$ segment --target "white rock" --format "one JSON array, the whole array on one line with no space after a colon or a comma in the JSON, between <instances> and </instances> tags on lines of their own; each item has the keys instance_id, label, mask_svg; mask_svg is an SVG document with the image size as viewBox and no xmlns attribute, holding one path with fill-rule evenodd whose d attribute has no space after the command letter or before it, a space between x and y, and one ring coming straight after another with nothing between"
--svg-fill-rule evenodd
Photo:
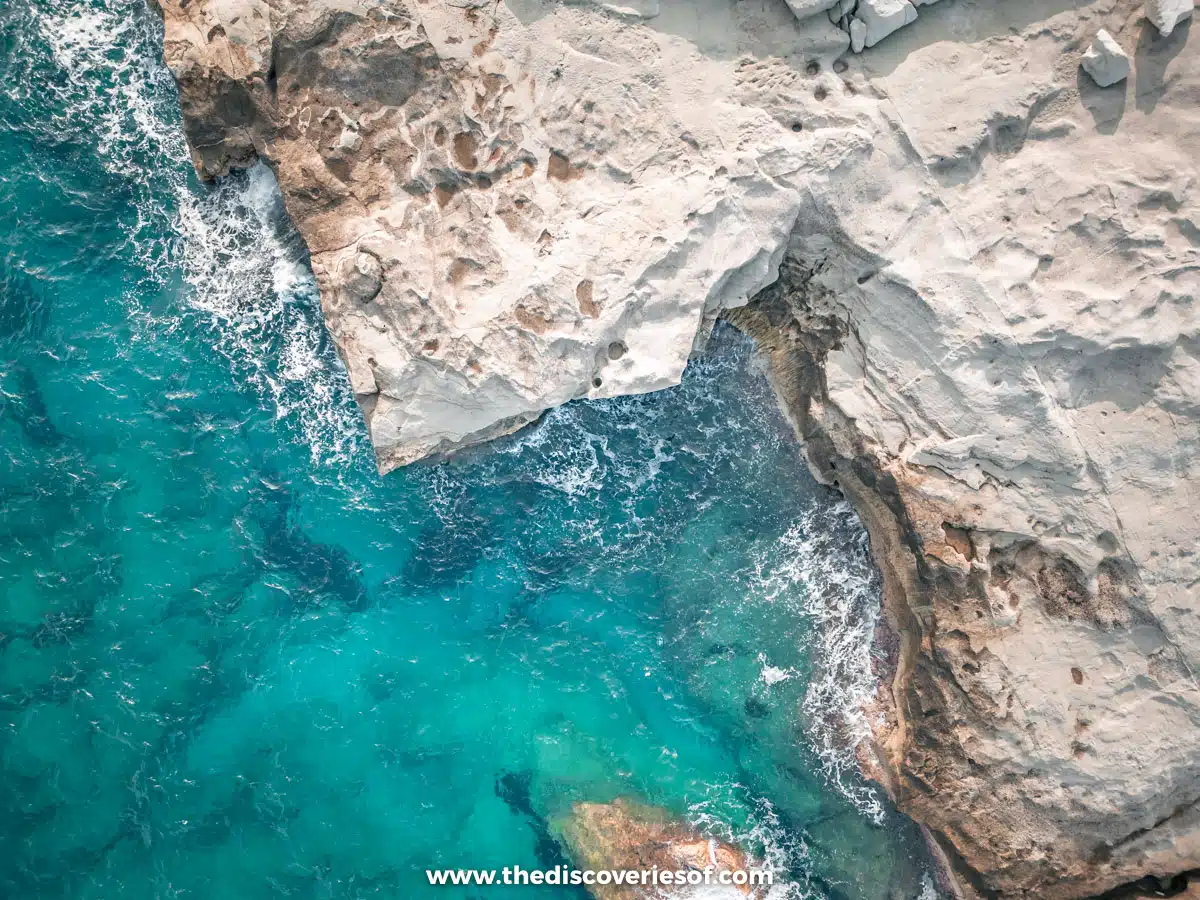
<instances>
[{"instance_id":1,"label":"white rock","mask_svg":"<svg viewBox=\"0 0 1200 900\"><path fill-rule=\"evenodd\" d=\"M1126 79L1130 71L1130 63L1127 55L1114 38L1106 30L1100 29L1089 48L1082 57L1081 66L1099 86L1106 87Z\"/></svg>"},{"instance_id":2,"label":"white rock","mask_svg":"<svg viewBox=\"0 0 1200 900\"><path fill-rule=\"evenodd\" d=\"M786 0L787 5L799 20L803 20L809 18L839 5L840 0Z\"/></svg>"},{"instance_id":3,"label":"white rock","mask_svg":"<svg viewBox=\"0 0 1200 900\"><path fill-rule=\"evenodd\" d=\"M854 53L861 53L866 44L867 32L867 26L865 22L857 17L850 19L849 30L851 42L851 48Z\"/></svg>"},{"instance_id":4,"label":"white rock","mask_svg":"<svg viewBox=\"0 0 1200 900\"><path fill-rule=\"evenodd\" d=\"M852 14L857 4L858 0L840 0L827 11L831 22L840 26L844 19L851 14Z\"/></svg>"},{"instance_id":5,"label":"white rock","mask_svg":"<svg viewBox=\"0 0 1200 900\"><path fill-rule=\"evenodd\" d=\"M917 10L910 0L860 0L855 15L862 20L866 26L865 47L871 47L896 30L915 21L918 17Z\"/></svg>"},{"instance_id":6,"label":"white rock","mask_svg":"<svg viewBox=\"0 0 1200 900\"><path fill-rule=\"evenodd\" d=\"M1145 13L1147 18L1158 30L1164 36L1169 35L1178 23L1190 17L1194 9L1194 0L1146 0L1145 7Z\"/></svg>"}]
</instances>

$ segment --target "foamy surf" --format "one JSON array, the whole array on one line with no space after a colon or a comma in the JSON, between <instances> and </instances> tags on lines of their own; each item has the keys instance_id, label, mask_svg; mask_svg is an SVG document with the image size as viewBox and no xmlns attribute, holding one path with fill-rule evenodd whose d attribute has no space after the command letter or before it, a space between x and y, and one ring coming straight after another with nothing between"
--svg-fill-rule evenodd
<instances>
[{"instance_id":1,"label":"foamy surf","mask_svg":"<svg viewBox=\"0 0 1200 900\"><path fill-rule=\"evenodd\" d=\"M308 446L315 463L346 465L363 458L364 429L342 366L323 326L316 289L303 245L284 212L278 185L269 169L261 164L209 187L198 186L192 174L180 123L173 78L159 59L160 32L142 4L113 0L88 8L54 0L39 21L42 36L67 79L51 87L67 109L62 125L92 141L104 168L129 180L137 186L139 219L128 235L130 251L146 268L148 280L167 290L178 287L181 302L164 309L149 309L136 291L128 293L129 310L149 340L201 321L215 351L227 359L234 374L278 418L288 421L297 439Z\"/></svg>"},{"instance_id":2,"label":"foamy surf","mask_svg":"<svg viewBox=\"0 0 1200 900\"><path fill-rule=\"evenodd\" d=\"M827 781L877 824L883 822L884 808L876 790L862 781L855 752L871 731L863 708L874 695L878 684L873 670L872 645L880 607L880 582L870 557L866 533L850 505L842 501L832 505L811 505L771 549L760 555L753 587L765 601L791 603L813 626L806 633L816 663L803 703L807 735ZM787 672L772 668L764 658L762 680L767 687L786 679Z\"/></svg>"}]
</instances>

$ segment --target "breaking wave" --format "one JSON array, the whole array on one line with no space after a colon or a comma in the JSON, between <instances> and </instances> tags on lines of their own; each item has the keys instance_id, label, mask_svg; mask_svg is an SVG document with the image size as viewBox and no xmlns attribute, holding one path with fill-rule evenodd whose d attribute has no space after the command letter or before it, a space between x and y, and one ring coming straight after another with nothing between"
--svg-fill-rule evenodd
<instances>
[{"instance_id":1,"label":"breaking wave","mask_svg":"<svg viewBox=\"0 0 1200 900\"><path fill-rule=\"evenodd\" d=\"M129 180L137 195L138 220L127 228L128 252L144 266L146 283L127 293L131 316L141 325L140 340L153 341L176 331L201 330L243 384L309 448L315 464L345 466L364 457L365 433L340 361L320 317L317 290L302 242L288 220L273 173L263 164L210 185L198 184L191 170L172 76L160 59L161 26L134 0L108 0L85 8L65 0L51 0L38 26L63 77L45 79L62 110L55 125L91 144L105 170ZM147 287L169 288L183 284L182 304L147 305Z\"/></svg>"},{"instance_id":2,"label":"breaking wave","mask_svg":"<svg viewBox=\"0 0 1200 900\"><path fill-rule=\"evenodd\" d=\"M858 771L856 749L872 733L863 707L874 697L878 683L873 668L873 638L880 610L881 584L870 555L866 532L850 504L843 501L832 504L812 504L771 549L759 556L753 584L767 601L793 603L814 626L807 632L815 665L803 702L806 731L827 780L877 825L883 821L884 809L877 790L864 783ZM768 683L788 677L789 673L765 667L763 678Z\"/></svg>"}]
</instances>

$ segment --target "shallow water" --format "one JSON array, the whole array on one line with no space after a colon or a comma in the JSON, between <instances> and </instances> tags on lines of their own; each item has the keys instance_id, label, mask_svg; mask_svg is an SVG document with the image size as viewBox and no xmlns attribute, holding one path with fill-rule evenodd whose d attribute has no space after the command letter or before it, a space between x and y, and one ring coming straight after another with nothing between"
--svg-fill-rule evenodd
<instances>
[{"instance_id":1,"label":"shallow water","mask_svg":"<svg viewBox=\"0 0 1200 900\"><path fill-rule=\"evenodd\" d=\"M205 188L190 173L171 78L158 63L154 20L140 3L11 0L0 9L0 767L0 895L17 898L306 898L491 896L424 884L426 867L552 866L560 857L554 826L576 801L632 797L663 806L713 834L739 840L774 867L782 896L844 898L931 897L913 830L854 774L849 743L864 724L849 710L871 687L869 641L879 592L861 528L847 506L812 481L745 340L723 328L677 389L644 397L570 405L514 438L440 466L413 467L379 479L342 370L321 326L302 248L280 215L275 184L263 169ZM569 889L506 889L504 896L579 897Z\"/></svg>"}]
</instances>

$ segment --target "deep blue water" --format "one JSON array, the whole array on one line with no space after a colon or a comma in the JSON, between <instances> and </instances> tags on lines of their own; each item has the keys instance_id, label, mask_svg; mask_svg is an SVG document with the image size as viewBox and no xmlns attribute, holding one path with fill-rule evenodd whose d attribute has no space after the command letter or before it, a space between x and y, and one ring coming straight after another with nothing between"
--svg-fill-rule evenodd
<instances>
[{"instance_id":1,"label":"deep blue water","mask_svg":"<svg viewBox=\"0 0 1200 900\"><path fill-rule=\"evenodd\" d=\"M869 641L878 591L860 526L845 505L811 480L746 341L723 327L677 389L645 397L569 405L515 438L447 463L378 476L341 367L323 331L302 249L281 215L271 175L261 169L209 188L195 182L182 142L173 83L158 62L154 18L134 0L10 0L0 7L0 822L0 896L16 898L306 898L491 896L423 886L427 866L539 866L560 851L553 836L574 802L632 796L765 856L782 882L777 897L917 898L925 864L911 830L852 771L849 740L862 723L847 711L870 687ZM507 888L504 896L579 897L568 890Z\"/></svg>"}]
</instances>

